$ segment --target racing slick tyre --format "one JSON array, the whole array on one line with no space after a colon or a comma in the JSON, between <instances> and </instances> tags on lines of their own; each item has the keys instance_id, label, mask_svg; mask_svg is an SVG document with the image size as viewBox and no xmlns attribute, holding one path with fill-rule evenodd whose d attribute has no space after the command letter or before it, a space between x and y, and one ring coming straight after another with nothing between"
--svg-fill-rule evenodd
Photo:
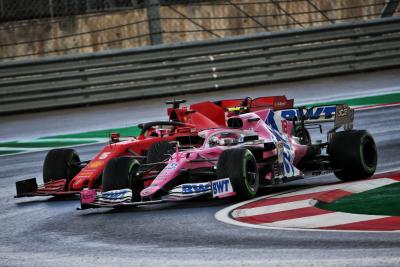
<instances>
[{"instance_id":1,"label":"racing slick tyre","mask_svg":"<svg viewBox=\"0 0 400 267\"><path fill-rule=\"evenodd\" d=\"M259 187L259 175L255 159L252 153L248 149L240 148L235 149L231 149L223 151L218 161L217 166L217 175L218 179L227 178L229 177L231 181L233 189L236 193L236 199L241 200L251 199L251 198L255 197Z\"/></svg>"},{"instance_id":2,"label":"racing slick tyre","mask_svg":"<svg viewBox=\"0 0 400 267\"><path fill-rule=\"evenodd\" d=\"M140 201L140 193L144 186L144 182L136 178L136 174L141 164L135 159L131 157L119 157L110 159L106 165L103 171L102 180L103 191L106 192L107 191L124 189L128 188L132 190L132 201Z\"/></svg>"},{"instance_id":3,"label":"racing slick tyre","mask_svg":"<svg viewBox=\"0 0 400 267\"><path fill-rule=\"evenodd\" d=\"M71 149L62 148L60 149L53 149L48 152L45 158L43 166L43 179L44 183L54 180L66 179L68 184L71 179L75 177L75 176L81 169L78 164L80 160L79 156L75 150Z\"/></svg>"},{"instance_id":4,"label":"racing slick tyre","mask_svg":"<svg viewBox=\"0 0 400 267\"><path fill-rule=\"evenodd\" d=\"M174 149L171 143L167 141L160 141L155 143L151 146L147 152L146 159L146 163L149 164L161 162L163 162L170 157L168 156L174 153ZM155 166L150 169L154 170L161 171L165 166L160 164L159 166Z\"/></svg>"},{"instance_id":5,"label":"racing slick tyre","mask_svg":"<svg viewBox=\"0 0 400 267\"><path fill-rule=\"evenodd\" d=\"M377 164L377 149L373 138L366 130L353 130L349 131L336 132L331 139L328 146L328 152L331 165L337 178L344 181L349 181L368 178L374 174Z\"/></svg>"}]
</instances>

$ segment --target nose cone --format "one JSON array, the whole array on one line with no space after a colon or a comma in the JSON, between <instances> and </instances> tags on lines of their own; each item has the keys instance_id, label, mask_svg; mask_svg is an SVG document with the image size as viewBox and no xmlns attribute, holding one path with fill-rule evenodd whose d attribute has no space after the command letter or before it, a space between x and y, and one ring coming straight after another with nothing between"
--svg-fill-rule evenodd
<instances>
[{"instance_id":1,"label":"nose cone","mask_svg":"<svg viewBox=\"0 0 400 267\"><path fill-rule=\"evenodd\" d=\"M76 179L76 178L72 180L70 184L70 190L74 191L78 191L83 190L83 187L88 185L89 181L88 179L82 178Z\"/></svg>"},{"instance_id":2,"label":"nose cone","mask_svg":"<svg viewBox=\"0 0 400 267\"><path fill-rule=\"evenodd\" d=\"M149 197L156 193L160 188L159 186L153 186L155 185L148 187L141 191L140 195L142 196L140 197Z\"/></svg>"}]
</instances>

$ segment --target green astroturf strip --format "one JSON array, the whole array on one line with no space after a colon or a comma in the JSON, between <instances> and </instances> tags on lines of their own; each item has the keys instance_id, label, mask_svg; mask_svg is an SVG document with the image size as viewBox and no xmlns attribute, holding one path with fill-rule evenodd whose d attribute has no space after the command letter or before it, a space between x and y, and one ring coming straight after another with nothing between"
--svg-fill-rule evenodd
<instances>
[{"instance_id":1,"label":"green astroturf strip","mask_svg":"<svg viewBox=\"0 0 400 267\"><path fill-rule=\"evenodd\" d=\"M336 104L345 103L351 106L357 106L383 104L388 104L393 103L400 102L400 93L393 93L395 94L390 94L375 96L362 97L362 98L347 99L325 102L318 103L317 105L329 105ZM314 106L312 105L307 105L310 106Z\"/></svg>"},{"instance_id":2,"label":"green astroturf strip","mask_svg":"<svg viewBox=\"0 0 400 267\"><path fill-rule=\"evenodd\" d=\"M135 136L139 135L140 131L140 129L136 126L130 126L132 127L117 128L102 130L86 132L83 133L71 134L52 136L40 138L41 139L47 139L52 138L50 139L58 138L56 139L69 138L108 138L110 134L111 133L115 132L119 132L122 136Z\"/></svg>"},{"instance_id":3,"label":"green astroturf strip","mask_svg":"<svg viewBox=\"0 0 400 267\"><path fill-rule=\"evenodd\" d=\"M0 143L0 149L1 151L1 147L14 148L22 148L20 149L27 148L36 148L55 147L72 146L76 145L85 144L89 144L96 143L96 141L78 141L80 140L74 141L67 141L59 140L61 141L41 142L33 142L35 141L27 142L15 142L17 141ZM9 153L11 152L9 151L3 151Z\"/></svg>"},{"instance_id":4,"label":"green astroturf strip","mask_svg":"<svg viewBox=\"0 0 400 267\"><path fill-rule=\"evenodd\" d=\"M377 215L400 216L400 182L381 187L361 193L355 194L339 199L332 203L318 203L316 207L327 210L350 213L362 214Z\"/></svg>"},{"instance_id":5,"label":"green astroturf strip","mask_svg":"<svg viewBox=\"0 0 400 267\"><path fill-rule=\"evenodd\" d=\"M43 148L52 147L50 148L62 147L97 143L99 140L87 140L91 138L108 138L111 132L119 132L123 136L136 136L140 134L140 129L136 126L132 126L130 127L116 128L103 130L93 131L81 133L43 137L36 141L34 140L17 142L19 141L4 142L0 143L0 155L5 155L18 153L24 151L23 148ZM19 148L22 150L5 150L1 151L1 147L10 148ZM54 140L43 141L47 139L52 139ZM76 141L71 139L75 139L76 137ZM68 139L70 140L62 140L64 139ZM80 140L82 139L87 139L85 140Z\"/></svg>"},{"instance_id":6,"label":"green astroturf strip","mask_svg":"<svg viewBox=\"0 0 400 267\"><path fill-rule=\"evenodd\" d=\"M8 155L17 153L24 152L24 150L15 150L1 151L0 149L0 155Z\"/></svg>"}]
</instances>

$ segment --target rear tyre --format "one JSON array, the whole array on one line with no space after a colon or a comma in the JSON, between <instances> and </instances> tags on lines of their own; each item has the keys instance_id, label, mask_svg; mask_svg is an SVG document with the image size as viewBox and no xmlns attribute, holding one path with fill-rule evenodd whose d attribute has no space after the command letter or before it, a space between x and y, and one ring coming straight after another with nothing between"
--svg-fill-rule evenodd
<instances>
[{"instance_id":1,"label":"rear tyre","mask_svg":"<svg viewBox=\"0 0 400 267\"><path fill-rule=\"evenodd\" d=\"M60 149L54 149L49 151L46 156L44 161L43 168L43 179L44 183L51 181L63 179L67 179L67 185L75 176L80 170L79 164L80 160L79 156L75 150L71 149L62 148Z\"/></svg>"},{"instance_id":2,"label":"rear tyre","mask_svg":"<svg viewBox=\"0 0 400 267\"><path fill-rule=\"evenodd\" d=\"M174 150L173 146L167 141L160 141L155 143L151 146L147 152L146 159L146 163L149 164L161 162L163 162L169 158L169 155L173 154ZM156 170L160 171L165 167L162 165L158 165L160 166L156 166L152 167L152 170Z\"/></svg>"},{"instance_id":3,"label":"rear tyre","mask_svg":"<svg viewBox=\"0 0 400 267\"><path fill-rule=\"evenodd\" d=\"M132 190L132 201L140 201L140 192L144 189L144 185L143 181L138 180L135 174L140 169L140 164L137 160L130 157L117 157L109 160L105 167L103 171L102 179L103 191L105 192L107 191L124 189L128 188Z\"/></svg>"},{"instance_id":4,"label":"rear tyre","mask_svg":"<svg viewBox=\"0 0 400 267\"><path fill-rule=\"evenodd\" d=\"M344 131L335 133L329 143L328 148L329 159L335 174L338 179L345 181L349 181L369 178L374 174L377 164L377 149L373 138L366 130L353 130L349 131Z\"/></svg>"},{"instance_id":5,"label":"rear tyre","mask_svg":"<svg viewBox=\"0 0 400 267\"><path fill-rule=\"evenodd\" d=\"M231 181L233 189L236 193L236 199L241 200L251 199L256 196L259 186L259 175L255 159L252 153L247 149L241 148L236 149L231 149L223 151L218 161L217 166L217 175L218 179L227 178L229 177Z\"/></svg>"}]
</instances>

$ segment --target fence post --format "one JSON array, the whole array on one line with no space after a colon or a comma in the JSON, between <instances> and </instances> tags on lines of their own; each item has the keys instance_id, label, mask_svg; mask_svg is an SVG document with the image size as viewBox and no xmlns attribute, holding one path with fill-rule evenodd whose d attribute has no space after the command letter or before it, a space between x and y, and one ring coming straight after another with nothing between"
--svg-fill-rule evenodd
<instances>
[{"instance_id":1,"label":"fence post","mask_svg":"<svg viewBox=\"0 0 400 267\"><path fill-rule=\"evenodd\" d=\"M147 13L149 28L149 30L151 45L161 44L163 43L162 38L161 28L160 17L160 1L158 0L146 0Z\"/></svg>"},{"instance_id":2,"label":"fence post","mask_svg":"<svg viewBox=\"0 0 400 267\"><path fill-rule=\"evenodd\" d=\"M384 17L391 17L395 13L396 9L400 2L400 0L387 0L385 5L382 11L381 15L382 19Z\"/></svg>"},{"instance_id":3,"label":"fence post","mask_svg":"<svg viewBox=\"0 0 400 267\"><path fill-rule=\"evenodd\" d=\"M0 14L2 18L3 16L5 20L5 16L4 5L3 0L0 0ZM0 20L1 22L1 18Z\"/></svg>"},{"instance_id":4,"label":"fence post","mask_svg":"<svg viewBox=\"0 0 400 267\"><path fill-rule=\"evenodd\" d=\"M53 18L54 16L53 1L51 0L49 0L49 5L50 17Z\"/></svg>"}]
</instances>

